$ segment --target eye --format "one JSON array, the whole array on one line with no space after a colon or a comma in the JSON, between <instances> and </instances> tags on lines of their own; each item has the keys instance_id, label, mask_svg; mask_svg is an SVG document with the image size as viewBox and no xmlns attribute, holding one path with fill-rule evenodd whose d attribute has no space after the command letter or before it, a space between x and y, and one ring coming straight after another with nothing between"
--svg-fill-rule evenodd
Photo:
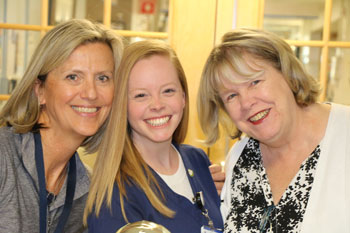
<instances>
[{"instance_id":1,"label":"eye","mask_svg":"<svg viewBox=\"0 0 350 233\"><path fill-rule=\"evenodd\" d=\"M172 88L168 88L164 90L163 93L167 94L171 94L175 92L176 92L176 90Z\"/></svg>"},{"instance_id":2,"label":"eye","mask_svg":"<svg viewBox=\"0 0 350 233\"><path fill-rule=\"evenodd\" d=\"M146 94L144 93L139 93L134 96L135 99L140 98L146 97Z\"/></svg>"},{"instance_id":3,"label":"eye","mask_svg":"<svg viewBox=\"0 0 350 233\"><path fill-rule=\"evenodd\" d=\"M250 83L254 86L257 85L261 80L254 80Z\"/></svg>"},{"instance_id":4,"label":"eye","mask_svg":"<svg viewBox=\"0 0 350 233\"><path fill-rule=\"evenodd\" d=\"M233 99L237 94L233 93L232 93L228 95L227 94L226 101L229 101Z\"/></svg>"},{"instance_id":5,"label":"eye","mask_svg":"<svg viewBox=\"0 0 350 233\"><path fill-rule=\"evenodd\" d=\"M110 77L105 75L101 75L97 77L98 80L104 83L105 82L109 81L110 79Z\"/></svg>"},{"instance_id":6,"label":"eye","mask_svg":"<svg viewBox=\"0 0 350 233\"><path fill-rule=\"evenodd\" d=\"M73 81L74 81L78 80L78 76L74 74L69 74L71 75L67 75L66 78L67 79Z\"/></svg>"}]
</instances>

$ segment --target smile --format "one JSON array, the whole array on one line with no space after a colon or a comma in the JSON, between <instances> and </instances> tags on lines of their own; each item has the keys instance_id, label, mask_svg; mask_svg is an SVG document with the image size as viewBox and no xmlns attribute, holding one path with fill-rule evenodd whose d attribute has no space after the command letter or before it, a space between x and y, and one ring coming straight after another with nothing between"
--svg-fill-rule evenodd
<instances>
[{"instance_id":1,"label":"smile","mask_svg":"<svg viewBox=\"0 0 350 233\"><path fill-rule=\"evenodd\" d=\"M72 106L73 109L78 112L83 113L93 113L97 112L99 108L95 107L82 107Z\"/></svg>"},{"instance_id":2,"label":"smile","mask_svg":"<svg viewBox=\"0 0 350 233\"><path fill-rule=\"evenodd\" d=\"M269 109L261 112L260 112L252 117L248 119L250 120L249 121L253 122L253 123L258 121L266 117L270 110Z\"/></svg>"},{"instance_id":3,"label":"smile","mask_svg":"<svg viewBox=\"0 0 350 233\"><path fill-rule=\"evenodd\" d=\"M150 119L146 120L147 123L153 126L161 126L165 124L170 120L170 116L167 116L163 117L154 119Z\"/></svg>"}]
</instances>

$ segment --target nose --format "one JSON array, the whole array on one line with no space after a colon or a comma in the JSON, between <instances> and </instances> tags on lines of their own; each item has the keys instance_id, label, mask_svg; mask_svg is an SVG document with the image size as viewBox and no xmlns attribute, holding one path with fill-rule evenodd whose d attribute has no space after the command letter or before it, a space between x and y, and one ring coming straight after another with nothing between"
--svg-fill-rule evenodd
<instances>
[{"instance_id":1,"label":"nose","mask_svg":"<svg viewBox=\"0 0 350 233\"><path fill-rule=\"evenodd\" d=\"M93 78L88 78L84 80L84 84L82 86L81 94L81 98L91 100L95 100L97 97L97 92L96 85Z\"/></svg>"},{"instance_id":2,"label":"nose","mask_svg":"<svg viewBox=\"0 0 350 233\"><path fill-rule=\"evenodd\" d=\"M254 97L250 91L246 91L242 93L240 93L239 98L240 104L243 109L249 109L254 105L255 101L256 101Z\"/></svg>"},{"instance_id":3,"label":"nose","mask_svg":"<svg viewBox=\"0 0 350 233\"><path fill-rule=\"evenodd\" d=\"M163 109L164 107L164 103L161 97L157 96L153 96L151 100L150 107L152 111L159 111Z\"/></svg>"}]
</instances>

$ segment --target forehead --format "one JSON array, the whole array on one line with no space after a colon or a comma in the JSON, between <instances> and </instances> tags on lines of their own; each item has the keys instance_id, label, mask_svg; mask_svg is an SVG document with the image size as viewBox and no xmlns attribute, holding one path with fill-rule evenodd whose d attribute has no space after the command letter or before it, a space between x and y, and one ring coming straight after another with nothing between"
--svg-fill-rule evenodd
<instances>
[{"instance_id":1,"label":"forehead","mask_svg":"<svg viewBox=\"0 0 350 233\"><path fill-rule=\"evenodd\" d=\"M179 78L176 70L174 66L169 57L162 55L152 55L152 56L144 58L140 60L135 64L131 70L129 80L130 85L140 85L146 83L152 83L155 85L171 82L180 83Z\"/></svg>"},{"instance_id":2,"label":"forehead","mask_svg":"<svg viewBox=\"0 0 350 233\"><path fill-rule=\"evenodd\" d=\"M113 53L110 47L106 43L98 42L94 42L80 45L74 49L72 53L68 57L68 58L49 72L47 81L50 81L51 79L56 80L53 78L48 78L52 76L57 77L65 75L69 72L75 72L86 75L90 73L94 73L94 74L107 72L110 73L114 73L114 60Z\"/></svg>"},{"instance_id":3,"label":"forehead","mask_svg":"<svg viewBox=\"0 0 350 233\"><path fill-rule=\"evenodd\" d=\"M68 57L60 66L69 66L73 64L76 64L85 63L84 65L88 64L91 66L113 66L114 64L114 60L113 53L111 49L106 43L98 42L94 42L92 43L87 43L80 45L74 49L70 55Z\"/></svg>"},{"instance_id":4,"label":"forehead","mask_svg":"<svg viewBox=\"0 0 350 233\"><path fill-rule=\"evenodd\" d=\"M86 42L88 43L84 43L76 47L69 56L67 60L70 59L75 59L73 58L77 56L92 55L98 55L103 54L106 56L112 56L113 58L113 54L112 50L109 45L103 42ZM105 57L98 57L98 59L102 59Z\"/></svg>"}]
</instances>

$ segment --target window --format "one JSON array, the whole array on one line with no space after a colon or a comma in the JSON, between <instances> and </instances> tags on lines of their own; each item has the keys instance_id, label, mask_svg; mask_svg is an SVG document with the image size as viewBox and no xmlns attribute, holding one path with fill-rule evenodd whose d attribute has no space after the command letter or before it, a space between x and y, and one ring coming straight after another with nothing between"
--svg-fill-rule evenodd
<instances>
[{"instance_id":1,"label":"window","mask_svg":"<svg viewBox=\"0 0 350 233\"><path fill-rule=\"evenodd\" d=\"M323 88L320 101L328 101L346 104L350 104L350 73L348 70L350 58L350 0L296 0L292 1L280 0L264 0L263 21L260 26L265 29L275 33L286 39L306 68L314 77L319 79Z\"/></svg>"},{"instance_id":2,"label":"window","mask_svg":"<svg viewBox=\"0 0 350 233\"><path fill-rule=\"evenodd\" d=\"M7 100L9 95L23 75L29 60L41 37L50 29L55 25L72 18L85 18L102 23L116 30L131 42L145 38L167 39L169 7L169 0L0 0L0 100Z\"/></svg>"}]
</instances>

